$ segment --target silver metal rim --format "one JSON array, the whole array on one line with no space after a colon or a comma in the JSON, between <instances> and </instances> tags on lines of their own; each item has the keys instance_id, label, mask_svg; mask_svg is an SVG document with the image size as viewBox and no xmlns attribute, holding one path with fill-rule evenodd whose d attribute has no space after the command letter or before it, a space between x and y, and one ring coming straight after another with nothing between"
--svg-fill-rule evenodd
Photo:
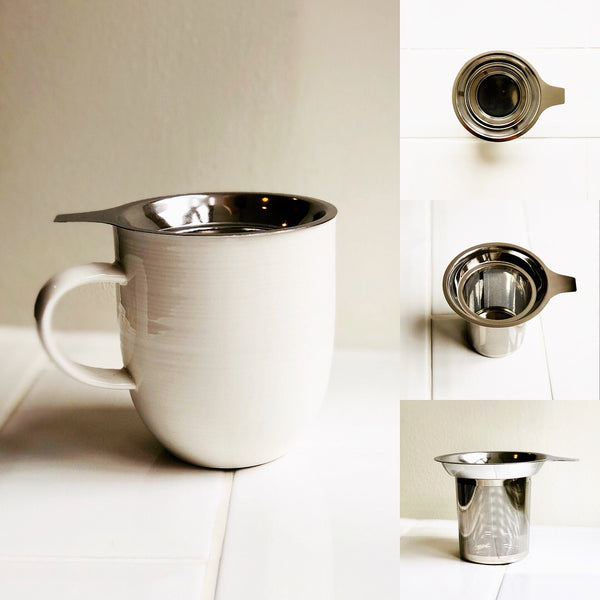
<instances>
[{"instance_id":1,"label":"silver metal rim","mask_svg":"<svg viewBox=\"0 0 600 600\"><path fill-rule=\"evenodd\" d=\"M465 479L501 481L533 476L540 470L545 462L554 459L550 455L534 452L512 451L481 451L477 452L468 452L438 456L433 459L442 464L444 468L452 477Z\"/></svg>"},{"instance_id":2,"label":"silver metal rim","mask_svg":"<svg viewBox=\"0 0 600 600\"><path fill-rule=\"evenodd\" d=\"M541 112L542 93L540 79L534 68L522 58L512 53L496 51L480 54L466 63L459 72L454 83L452 98L455 112L462 125L472 134L487 141L507 141L523 135L535 124ZM477 92L482 82L489 77L498 74L505 75L515 82L519 90L519 101L515 110L503 117L497 117L487 114L478 103Z\"/></svg>"},{"instance_id":3,"label":"silver metal rim","mask_svg":"<svg viewBox=\"0 0 600 600\"><path fill-rule=\"evenodd\" d=\"M504 556L481 556L465 552L461 552L461 558L469 562L481 564L498 565L511 563L520 561L530 553L526 551L518 553Z\"/></svg>"},{"instance_id":4,"label":"silver metal rim","mask_svg":"<svg viewBox=\"0 0 600 600\"><path fill-rule=\"evenodd\" d=\"M334 219L338 213L336 207L329 203L315 198L286 194L258 192L205 192L162 196L136 201L109 209L80 213L62 214L55 218L55 222L93 222L109 224L119 228L146 234L168 235L189 237L210 235L222 237L259 236L290 233L318 226ZM174 204L187 204L190 209L203 208L208 216L191 225L184 223L162 223L162 218L155 206L164 207L171 199ZM276 210L272 213L277 217L284 215L278 220L244 220L243 204L247 202L254 203L255 215L263 211L256 211L256 205L265 209L265 216L269 215L271 207ZM299 222L289 222L285 215L289 213ZM214 212L220 211L221 218L209 216ZM288 212L282 210L283 204Z\"/></svg>"},{"instance_id":5,"label":"silver metal rim","mask_svg":"<svg viewBox=\"0 0 600 600\"><path fill-rule=\"evenodd\" d=\"M496 267L505 266L513 270L517 271L527 280L531 290L531 297L524 309L514 316L504 319L500 322L505 328L522 322L524 317L531 311L536 302L537 296L536 285L531 276L523 269L519 266L501 261L490 261L485 263L480 264L464 273L459 282L457 293L457 300L460 307L465 315L470 315L472 323L488 327L490 326L490 320L482 317L470 309L464 298L464 288L469 278L473 275L480 271L484 271Z\"/></svg>"},{"instance_id":6,"label":"silver metal rim","mask_svg":"<svg viewBox=\"0 0 600 600\"><path fill-rule=\"evenodd\" d=\"M537 267L544 280L548 280L548 270L542 261L534 254L520 246L504 243L487 243L470 247L455 257L449 264L444 274L442 284L444 296L450 307L462 318L476 325L495 328L503 328L518 325L526 322L540 313L551 297L548 293L540 295L535 284L532 289L532 296L535 300L529 311L523 311L514 317L498 321L483 319L470 310L466 310L452 291L456 273L464 266L466 262L482 252L503 251L509 253L513 251L526 257ZM519 267L515 263L509 262L512 268ZM532 279L528 275L528 280L531 285ZM464 272L463 277L472 270Z\"/></svg>"},{"instance_id":7,"label":"silver metal rim","mask_svg":"<svg viewBox=\"0 0 600 600\"><path fill-rule=\"evenodd\" d=\"M542 462L549 460L550 456L546 454L537 452L509 451L472 451L468 452L448 454L435 457L434 460L441 463L476 466L481 465L488 465L492 463L486 462L478 462L482 460L482 455L497 457L503 455L514 456L521 456L532 457L525 460L516 462L516 461L497 462L492 464L518 464ZM472 458L479 457L476 461L471 462L465 458Z\"/></svg>"}]
</instances>

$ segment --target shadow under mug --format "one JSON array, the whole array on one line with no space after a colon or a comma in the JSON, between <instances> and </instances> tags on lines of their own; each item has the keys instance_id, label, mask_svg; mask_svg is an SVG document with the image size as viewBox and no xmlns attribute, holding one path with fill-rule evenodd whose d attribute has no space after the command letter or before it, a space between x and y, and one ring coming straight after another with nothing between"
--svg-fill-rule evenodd
<instances>
[{"instance_id":1,"label":"shadow under mug","mask_svg":"<svg viewBox=\"0 0 600 600\"><path fill-rule=\"evenodd\" d=\"M186 461L212 468L240 468L268 462L284 454L293 440L317 415L327 387L333 347L335 312L335 206L316 199L278 194L254 193L198 193L148 199L105 210L57 216L56 222L102 222L114 226L115 263L94 263L67 269L49 280L39 294L34 308L40 338L51 359L69 375L87 384L107 388L129 390L135 406L146 426L167 449ZM78 364L66 356L56 344L52 328L53 310L62 296L74 287L97 282L117 283L117 303L123 364L122 369L105 369Z\"/></svg>"}]
</instances>

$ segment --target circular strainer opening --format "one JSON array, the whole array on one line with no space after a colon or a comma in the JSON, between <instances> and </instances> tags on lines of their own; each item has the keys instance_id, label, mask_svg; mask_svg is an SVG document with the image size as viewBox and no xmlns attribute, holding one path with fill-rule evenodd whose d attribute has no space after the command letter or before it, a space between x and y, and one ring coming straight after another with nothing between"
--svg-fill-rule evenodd
<instances>
[{"instance_id":1,"label":"circular strainer opening","mask_svg":"<svg viewBox=\"0 0 600 600\"><path fill-rule=\"evenodd\" d=\"M459 284L458 299L463 309L471 313L481 319L497 321L517 318L527 312L534 305L536 297L535 284L529 275L521 269L507 263L488 263L477 267L464 275Z\"/></svg>"},{"instance_id":2,"label":"circular strainer opening","mask_svg":"<svg viewBox=\"0 0 600 600\"><path fill-rule=\"evenodd\" d=\"M539 258L529 251L516 245L504 243L487 243L474 246L463 251L452 260L446 269L442 281L443 293L449 305L459 316L476 325L494 328L503 328L521 324L534 317L539 313L551 297L548 293L548 277L546 268Z\"/></svg>"},{"instance_id":3,"label":"circular strainer opening","mask_svg":"<svg viewBox=\"0 0 600 600\"><path fill-rule=\"evenodd\" d=\"M521 94L517 82L507 74L500 73L491 75L482 80L477 89L476 95L479 106L483 112L493 117L505 117L511 114L516 110L519 103Z\"/></svg>"}]
</instances>

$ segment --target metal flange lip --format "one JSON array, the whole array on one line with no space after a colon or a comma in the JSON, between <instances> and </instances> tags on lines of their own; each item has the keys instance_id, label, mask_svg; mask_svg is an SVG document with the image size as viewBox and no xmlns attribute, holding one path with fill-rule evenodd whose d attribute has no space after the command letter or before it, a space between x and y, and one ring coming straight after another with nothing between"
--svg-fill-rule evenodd
<instances>
[{"instance_id":1,"label":"metal flange lip","mask_svg":"<svg viewBox=\"0 0 600 600\"><path fill-rule=\"evenodd\" d=\"M472 134L481 139L498 142L511 140L522 135L531 129L544 109L543 102L543 91L546 86L532 66L523 58L510 52L494 51L480 54L467 62L458 73L454 83L452 97L455 114L463 126ZM504 76L518 88L518 101L516 106L503 115L494 115L487 113L478 101L478 91L482 83L490 77L499 75Z\"/></svg>"}]
</instances>

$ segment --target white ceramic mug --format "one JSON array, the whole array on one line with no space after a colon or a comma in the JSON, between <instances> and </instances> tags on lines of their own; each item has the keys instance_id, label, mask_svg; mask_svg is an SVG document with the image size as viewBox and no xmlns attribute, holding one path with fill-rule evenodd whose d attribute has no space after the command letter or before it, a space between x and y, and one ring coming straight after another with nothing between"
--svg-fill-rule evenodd
<instances>
[{"instance_id":1,"label":"white ceramic mug","mask_svg":"<svg viewBox=\"0 0 600 600\"><path fill-rule=\"evenodd\" d=\"M75 379L100 387L130 390L134 405L150 431L174 454L194 464L217 468L236 468L265 463L282 455L299 432L316 416L326 391L333 347L335 308L335 206L310 198L254 193L185 194L144 200L102 211L58 216L57 221L86 221L114 225L116 256L114 264L96 263L70 268L54 276L41 290L36 301L35 314L41 341L54 362ZM52 330L52 316L56 303L67 291L92 282L117 282L118 305L123 369L103 369L74 363L57 347Z\"/></svg>"}]
</instances>

